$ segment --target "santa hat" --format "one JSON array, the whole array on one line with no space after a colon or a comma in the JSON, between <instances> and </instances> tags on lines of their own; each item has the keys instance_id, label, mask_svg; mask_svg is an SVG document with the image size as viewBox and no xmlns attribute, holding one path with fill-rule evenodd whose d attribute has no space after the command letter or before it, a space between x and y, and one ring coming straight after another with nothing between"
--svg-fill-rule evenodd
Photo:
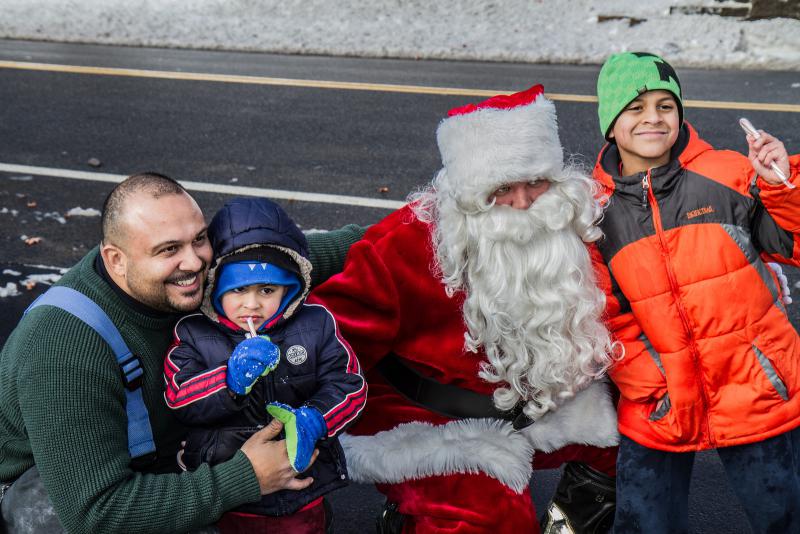
<instances>
[{"instance_id":1,"label":"santa hat","mask_svg":"<svg viewBox=\"0 0 800 534\"><path fill-rule=\"evenodd\" d=\"M528 90L510 95L498 95L476 105L471 104L451 110L438 127L437 140L444 168L437 181L446 180L462 207L484 205L490 194L503 184L545 177L551 178L561 173L563 165L563 153L558 134L556 114L554 104L543 96L543 85L535 85Z\"/></svg>"}]
</instances>

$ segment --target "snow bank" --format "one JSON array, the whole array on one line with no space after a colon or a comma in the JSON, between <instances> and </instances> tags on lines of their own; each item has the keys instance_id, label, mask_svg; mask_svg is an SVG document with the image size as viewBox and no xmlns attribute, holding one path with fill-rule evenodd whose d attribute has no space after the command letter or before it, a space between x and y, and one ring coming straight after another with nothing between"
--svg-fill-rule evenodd
<instances>
[{"instance_id":1,"label":"snow bank","mask_svg":"<svg viewBox=\"0 0 800 534\"><path fill-rule=\"evenodd\" d=\"M721 6L713 0L624 0L601 2L585 0L454 0L446 3L417 0L120 0L3 0L0 12L0 37L91 43L259 51L279 53L566 63L601 63L610 53L625 50L645 50L661 54L679 66L800 70L800 21L789 19L746 21L732 17L670 13L670 8L678 6Z\"/></svg>"}]
</instances>

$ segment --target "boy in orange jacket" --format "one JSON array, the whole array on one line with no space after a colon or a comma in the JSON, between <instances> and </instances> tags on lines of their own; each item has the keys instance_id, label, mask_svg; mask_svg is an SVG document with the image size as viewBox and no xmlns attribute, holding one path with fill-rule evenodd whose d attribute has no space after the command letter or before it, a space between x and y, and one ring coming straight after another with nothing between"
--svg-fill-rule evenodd
<instances>
[{"instance_id":1,"label":"boy in orange jacket","mask_svg":"<svg viewBox=\"0 0 800 534\"><path fill-rule=\"evenodd\" d=\"M800 156L789 157L781 141L762 130L758 139L747 136L749 156L710 147L683 118L681 87L673 68L659 56L643 53L621 53L608 58L597 80L601 132L608 142L599 155L593 174L610 198L601 225L606 237L598 246L609 269L614 296L609 301L610 326L625 347L625 355L609 371L621 393L618 411L621 440L618 457L615 532L686 532L689 485L695 450L716 449L755 532L800 532L800 429L800 338L787 317L775 275L765 267L765 260L799 265L800 189L788 189L771 166L774 162L792 184L800 185Z\"/></svg>"}]
</instances>

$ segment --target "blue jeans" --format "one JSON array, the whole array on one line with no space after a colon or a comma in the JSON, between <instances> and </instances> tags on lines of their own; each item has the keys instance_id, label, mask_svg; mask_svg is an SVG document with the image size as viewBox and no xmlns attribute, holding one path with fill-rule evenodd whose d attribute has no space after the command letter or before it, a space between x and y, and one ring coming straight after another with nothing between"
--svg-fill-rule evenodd
<instances>
[{"instance_id":1,"label":"blue jeans","mask_svg":"<svg viewBox=\"0 0 800 534\"><path fill-rule=\"evenodd\" d=\"M688 493L695 456L695 452L675 453L649 449L622 435L620 443L617 464L617 505L614 524L614 534L644 533L651 534L675 534L688 532ZM779 533L800 532L800 428L757 443L716 449L729 481L741 504L755 533Z\"/></svg>"}]
</instances>

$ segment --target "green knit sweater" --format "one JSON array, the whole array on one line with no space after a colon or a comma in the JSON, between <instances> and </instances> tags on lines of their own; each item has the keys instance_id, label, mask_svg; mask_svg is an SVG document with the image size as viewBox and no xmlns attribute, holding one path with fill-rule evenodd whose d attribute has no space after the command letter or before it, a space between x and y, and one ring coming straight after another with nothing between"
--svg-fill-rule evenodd
<instances>
[{"instance_id":1,"label":"green knit sweater","mask_svg":"<svg viewBox=\"0 0 800 534\"><path fill-rule=\"evenodd\" d=\"M260 498L259 483L246 456L239 451L231 460L214 466L203 465L194 472L160 474L132 471L128 451L124 385L113 352L95 331L67 312L46 305L33 310L17 326L0 354L0 481L12 481L36 463L46 490L67 532L182 532L216 521L224 511ZM139 357L144 370L143 392L158 453L158 461L151 470L163 470L175 465L174 458L185 430L168 409L163 399L163 358L171 342L174 317L155 318L133 311L93 269L97 248L81 260L58 283L81 291L101 306L120 331L130 349ZM309 236L316 284L341 270L348 247L362 236L365 229L351 225L337 231Z\"/></svg>"},{"instance_id":2,"label":"green knit sweater","mask_svg":"<svg viewBox=\"0 0 800 534\"><path fill-rule=\"evenodd\" d=\"M325 281L331 276L342 271L347 253L351 245L360 240L366 231L366 227L350 224L334 231L310 233L306 235L309 247L309 259L314 267L311 274L312 280L312 286L316 286Z\"/></svg>"},{"instance_id":3,"label":"green knit sweater","mask_svg":"<svg viewBox=\"0 0 800 534\"><path fill-rule=\"evenodd\" d=\"M124 385L113 353L97 333L74 316L47 305L31 311L12 333L0 356L0 480L13 480L36 463L49 496L67 532L178 532L197 528L217 519L225 510L260 499L259 483L248 459L240 451L230 460L212 467L205 465L193 472L160 474L133 472L129 466ZM173 318L155 319L129 309L92 267L98 249L93 250L62 278L60 284L79 290L99 304L117 326L130 349L139 357L144 370L143 392L161 465L173 461L183 431L163 401L163 358L171 341Z\"/></svg>"}]
</instances>

